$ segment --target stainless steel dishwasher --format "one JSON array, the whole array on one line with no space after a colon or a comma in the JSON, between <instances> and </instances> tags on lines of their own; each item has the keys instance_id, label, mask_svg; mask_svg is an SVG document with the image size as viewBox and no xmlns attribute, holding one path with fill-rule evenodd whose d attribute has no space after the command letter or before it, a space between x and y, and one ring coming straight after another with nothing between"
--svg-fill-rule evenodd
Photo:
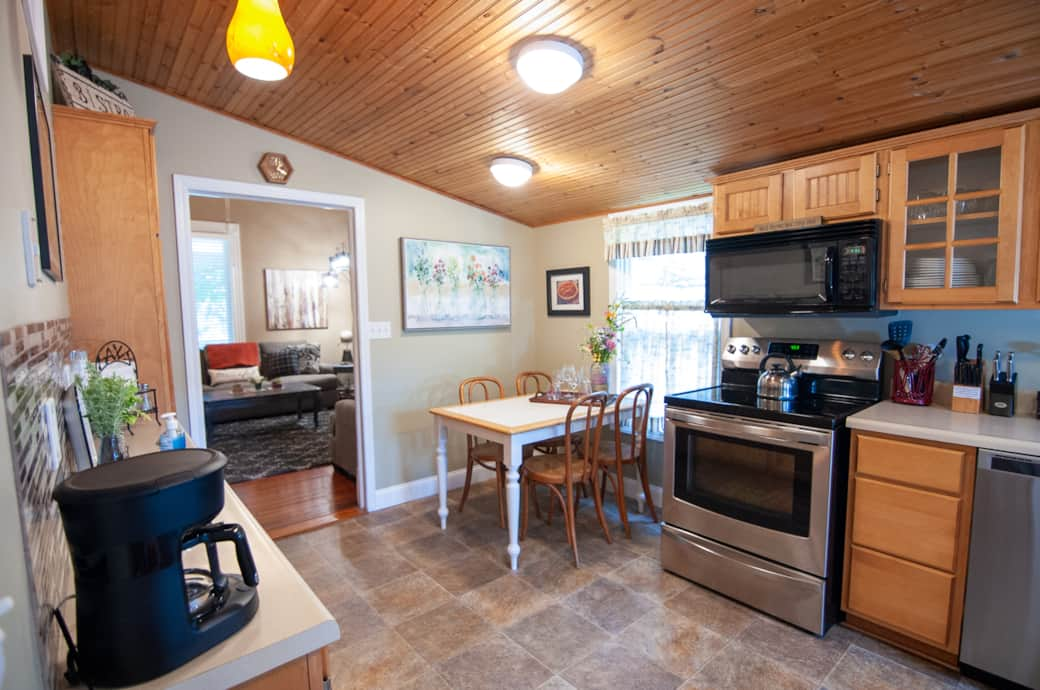
<instances>
[{"instance_id":1,"label":"stainless steel dishwasher","mask_svg":"<svg viewBox=\"0 0 1040 690\"><path fill-rule=\"evenodd\" d=\"M1040 456L1028 456L980 449L978 458L960 661L965 664L1034 689L1040 688L1040 593Z\"/></svg>"}]
</instances>

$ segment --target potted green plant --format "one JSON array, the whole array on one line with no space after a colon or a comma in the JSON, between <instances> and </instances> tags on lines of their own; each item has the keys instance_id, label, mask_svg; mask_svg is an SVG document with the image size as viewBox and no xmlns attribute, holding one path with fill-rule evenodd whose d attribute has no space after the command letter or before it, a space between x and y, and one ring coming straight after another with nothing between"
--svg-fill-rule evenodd
<instances>
[{"instance_id":1,"label":"potted green plant","mask_svg":"<svg viewBox=\"0 0 1040 690\"><path fill-rule=\"evenodd\" d=\"M79 382L86 413L93 431L101 440L98 463L105 463L123 459L127 456L123 431L140 416L137 386L131 381L121 377L103 377L95 366L91 365L88 369L87 380Z\"/></svg>"}]
</instances>

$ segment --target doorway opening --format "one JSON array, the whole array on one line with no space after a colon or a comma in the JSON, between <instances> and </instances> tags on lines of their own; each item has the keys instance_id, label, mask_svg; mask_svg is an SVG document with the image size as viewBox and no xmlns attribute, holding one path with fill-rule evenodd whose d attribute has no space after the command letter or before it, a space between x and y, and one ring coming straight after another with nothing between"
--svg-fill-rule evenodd
<instances>
[{"instance_id":1,"label":"doorway opening","mask_svg":"<svg viewBox=\"0 0 1040 690\"><path fill-rule=\"evenodd\" d=\"M356 198L175 175L180 283L190 430L195 440L227 455L226 479L268 532L276 538L314 529L357 514L363 509L372 472L366 458L367 390L367 341L365 333L363 205Z\"/></svg>"}]
</instances>

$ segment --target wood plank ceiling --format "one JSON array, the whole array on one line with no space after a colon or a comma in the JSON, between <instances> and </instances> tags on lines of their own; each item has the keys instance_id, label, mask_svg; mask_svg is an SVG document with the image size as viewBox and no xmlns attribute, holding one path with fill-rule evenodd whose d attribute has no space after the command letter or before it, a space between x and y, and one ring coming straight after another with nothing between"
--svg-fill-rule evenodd
<instances>
[{"instance_id":1,"label":"wood plank ceiling","mask_svg":"<svg viewBox=\"0 0 1040 690\"><path fill-rule=\"evenodd\" d=\"M1030 0L945 1L911 0L701 0L684 2L599 0L281 0L282 9L296 45L296 69L286 81L270 84L242 78L227 62L223 36L234 9L234 0L47 0L55 49L79 51L96 67L281 132L534 226L707 192L713 175L784 158L1040 103L1040 3ZM580 42L592 62L583 80L563 94L547 97L524 88L510 64L510 48L534 34L557 34ZM489 159L504 153L536 161L540 171L524 188L508 189L494 182L488 170Z\"/></svg>"}]
</instances>

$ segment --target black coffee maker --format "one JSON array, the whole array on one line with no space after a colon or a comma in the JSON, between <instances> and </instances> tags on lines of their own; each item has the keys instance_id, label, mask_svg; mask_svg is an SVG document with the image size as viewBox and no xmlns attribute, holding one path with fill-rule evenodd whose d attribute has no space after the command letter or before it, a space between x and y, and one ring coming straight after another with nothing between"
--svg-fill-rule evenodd
<instances>
[{"instance_id":1,"label":"black coffee maker","mask_svg":"<svg viewBox=\"0 0 1040 690\"><path fill-rule=\"evenodd\" d=\"M119 687L151 680L181 665L237 632L251 620L258 608L257 574L245 533L239 525L211 523L224 506L224 455L214 450L192 449L149 454L75 473L57 487L53 495L60 509L75 573L77 657L80 675L91 684L104 687ZM217 542L233 541L241 575L222 572L219 560ZM209 568L184 568L181 552L197 545L205 546Z\"/></svg>"}]
</instances>

